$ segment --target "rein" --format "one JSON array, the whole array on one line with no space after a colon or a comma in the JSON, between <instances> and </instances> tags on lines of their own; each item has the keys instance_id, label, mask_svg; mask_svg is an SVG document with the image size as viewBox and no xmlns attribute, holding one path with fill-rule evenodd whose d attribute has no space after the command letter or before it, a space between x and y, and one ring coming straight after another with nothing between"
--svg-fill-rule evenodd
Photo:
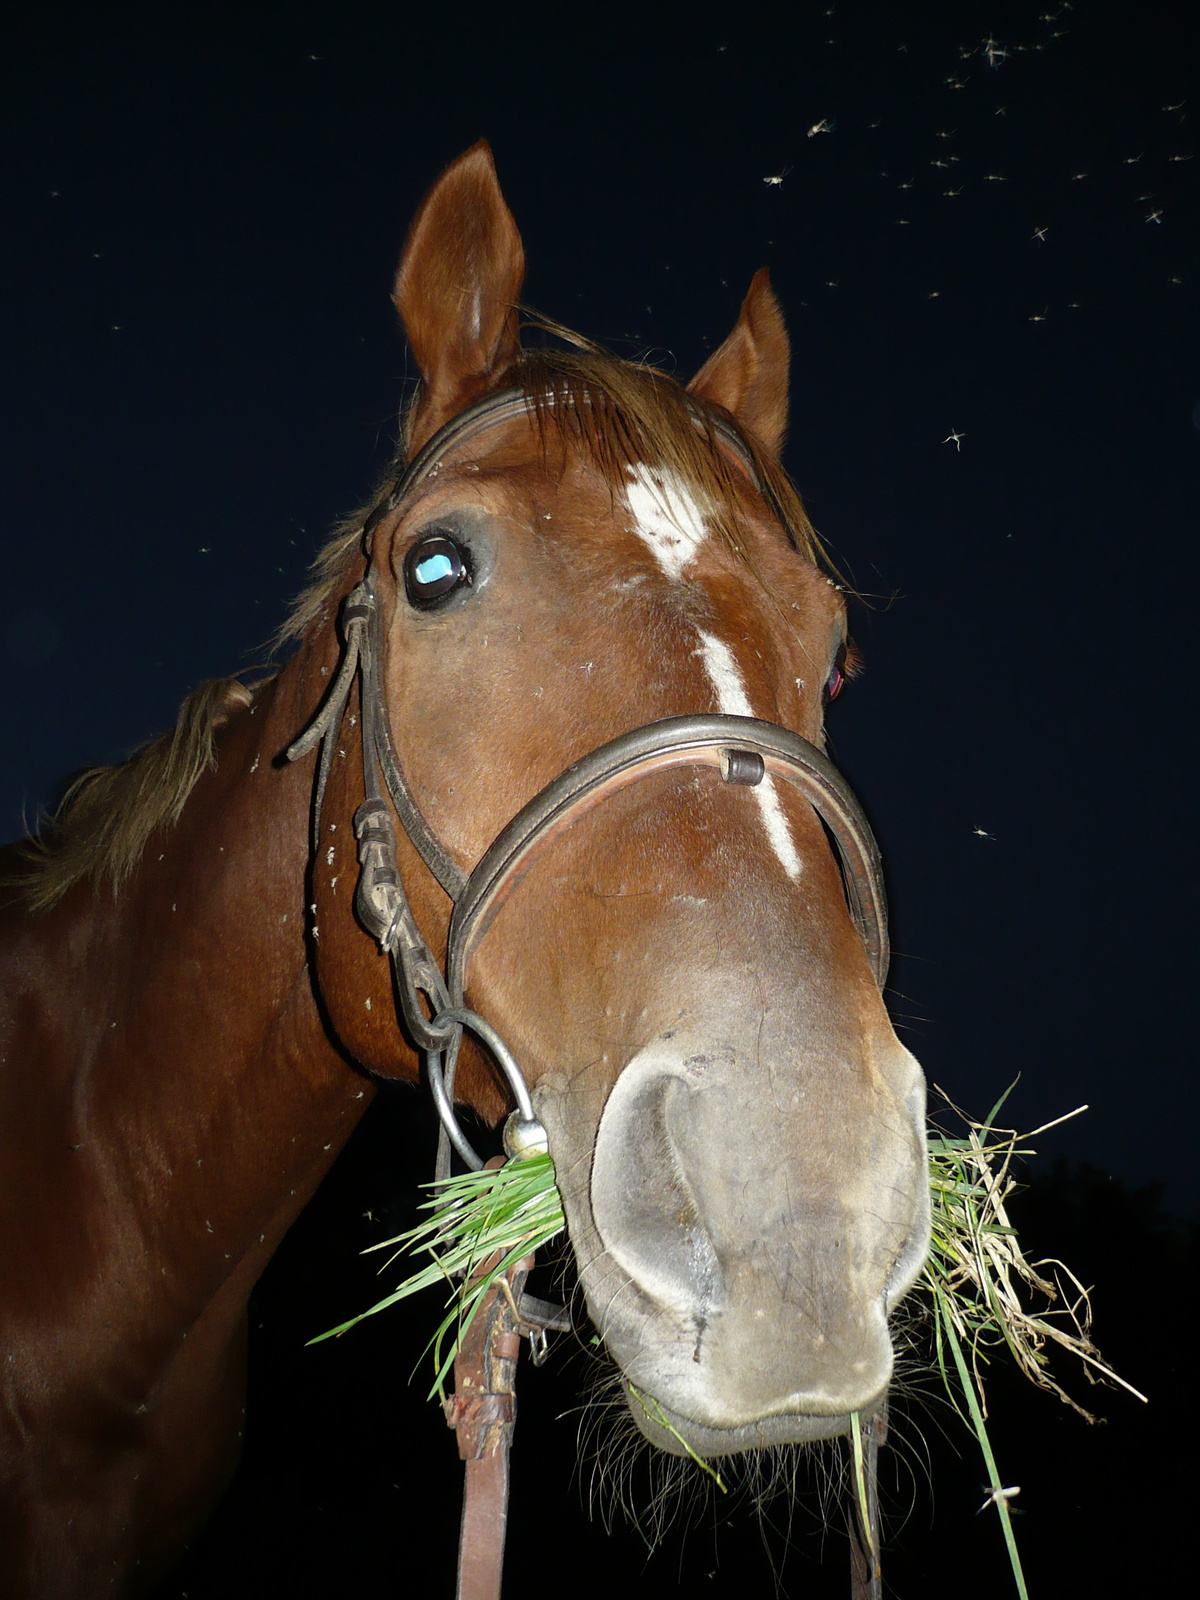
<instances>
[{"instance_id":1,"label":"rein","mask_svg":"<svg viewBox=\"0 0 1200 1600\"><path fill-rule=\"evenodd\" d=\"M752 718L723 715L686 715L643 725L591 751L551 781L504 827L467 877L443 848L413 800L397 756L379 676L385 645L373 560L373 530L433 474L451 449L496 426L533 411L524 390L510 388L466 410L435 433L363 523L362 536L368 571L341 603L343 647L338 671L313 720L286 753L294 761L321 745L314 790L313 849L318 852L324 793L353 684L359 678L364 797L354 816L360 871L353 903L358 920L390 960L397 1013L406 1036L421 1052L440 1124L436 1178L448 1177L452 1150L473 1171L484 1165L458 1122L454 1107L455 1071L464 1028L486 1044L517 1102L504 1127L503 1142L509 1159L549 1148L521 1068L492 1024L465 1005L466 972L473 948L540 851L595 807L652 772L699 765L716 768L725 784L754 787L768 776L793 785L812 804L836 847L847 903L880 990L889 964L886 904L878 846L852 790L820 750L790 730ZM520 1337L571 1326L565 1312L521 1292L531 1257L488 1294L467 1331L455 1366L456 1392L446 1405L466 1465L458 1600L496 1600L500 1593L508 1485L508 1456L515 1416L515 1365ZM859 1423L868 1527L855 1496L851 1496L852 1600L881 1600L876 1460L883 1425L875 1418ZM416 925L398 868L394 817L453 904L445 965L438 964ZM794 546L794 537L736 428L718 416L705 419L777 516Z\"/></svg>"}]
</instances>

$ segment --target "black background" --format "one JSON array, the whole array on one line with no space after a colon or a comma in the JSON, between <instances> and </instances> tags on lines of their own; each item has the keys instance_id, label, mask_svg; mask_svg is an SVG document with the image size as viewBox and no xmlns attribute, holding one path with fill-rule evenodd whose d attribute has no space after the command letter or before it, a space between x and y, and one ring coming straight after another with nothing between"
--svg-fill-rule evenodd
<instances>
[{"instance_id":1,"label":"black background","mask_svg":"<svg viewBox=\"0 0 1200 1600\"><path fill-rule=\"evenodd\" d=\"M118 758L166 725L195 682L259 661L331 520L363 499L392 450L407 370L387 291L412 209L445 162L485 135L527 246L529 303L618 349L689 375L728 331L753 270L769 263L793 336L793 423L787 460L819 529L867 597L853 621L868 667L831 716L832 748L878 827L894 909L893 1016L934 1082L979 1115L1019 1076L1007 1112L1027 1128L1089 1102L1089 1113L1041 1140L1022 1217L1031 1239L1095 1282L1098 1342L1154 1404L1106 1396L1101 1431L998 1378L995 1429L1034 1593L1153 1589L1186 1569L1186 1368L1194 1311L1197 1111L1190 1001L1195 960L1191 654L1198 501L1196 20L1184 5L838 5L626 8L477 7L12 8L5 18L0 581L0 826L15 835L71 769ZM404 1216L430 1163L427 1113L401 1091L373 1112L256 1294L248 1456L234 1492L165 1595L405 1591L405 1571L453 1557L457 1478L451 1438L405 1380L425 1338L422 1315L378 1320L331 1348L301 1342L374 1294L355 1251ZM743 1506L717 1540L703 1528L650 1559L624 1524L610 1537L585 1518L571 1474L578 1358L523 1380L509 1570L576 1591L769 1593L781 1561L784 1593L841 1593L845 1547L831 1533L822 1568L814 1496L802 1495L790 1554ZM889 1582L897 1595L968 1584L980 1596L1010 1592L994 1515L975 1516L983 1470L940 1443L938 1414L912 1407L896 1438L931 1438L933 1500L917 1464L892 1486Z\"/></svg>"}]
</instances>

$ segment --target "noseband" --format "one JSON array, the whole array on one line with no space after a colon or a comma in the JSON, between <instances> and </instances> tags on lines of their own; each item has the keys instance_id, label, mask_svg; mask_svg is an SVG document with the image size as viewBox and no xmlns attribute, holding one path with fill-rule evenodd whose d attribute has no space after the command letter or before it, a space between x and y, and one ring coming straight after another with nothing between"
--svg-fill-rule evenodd
<instances>
[{"instance_id":1,"label":"noseband","mask_svg":"<svg viewBox=\"0 0 1200 1600\"><path fill-rule=\"evenodd\" d=\"M466 878L443 847L411 796L395 748L380 678L384 639L373 557L373 530L437 470L449 451L493 427L531 413L534 405L522 389L497 393L453 419L435 433L363 523L366 575L344 599L340 615L343 648L338 672L312 722L286 753L294 761L321 744L313 804L313 855L319 850L323 796L354 679L359 677L364 796L354 815L360 871L354 902L357 919L390 959L396 1007L405 1034L421 1052L440 1124L436 1177L450 1176L451 1147L471 1170L484 1166L458 1121L454 1107L455 1069L464 1028L486 1044L517 1104L503 1131L509 1158L549 1147L521 1068L492 1024L465 1005L468 961L499 909L542 850L598 805L652 773L700 765L716 768L725 784L753 787L770 777L795 787L816 810L836 848L848 907L881 991L889 963L886 905L878 846L854 794L821 750L789 729L756 719L725 715L685 715L643 725L591 751L552 780L507 823ZM454 1417L467 1467L458 1595L498 1596L503 1548L510 1418L485 1447ZM444 970L417 928L397 865L394 817L453 904ZM851 1506L852 1600L877 1600L881 1593L877 1558L878 1516L875 1458L884 1425L882 1417L858 1421L866 1457L867 1521ZM456 1366L456 1406L476 1388L511 1392L512 1373L495 1352L518 1348L511 1331L497 1335L490 1329L468 1367ZM716 414L696 417L734 458L797 546L785 516L737 429ZM504 1396L490 1392L479 1398L504 1411ZM520 1294L522 1318L527 1306L541 1305Z\"/></svg>"},{"instance_id":2,"label":"noseband","mask_svg":"<svg viewBox=\"0 0 1200 1600\"><path fill-rule=\"evenodd\" d=\"M769 776L796 787L818 813L836 847L849 909L880 990L885 983L889 959L886 902L877 843L850 787L819 749L790 730L757 719L724 715L681 716L643 725L598 747L552 780L505 826L466 879L437 839L409 792L395 748L379 675L383 652L383 625L377 598L372 546L374 529L436 471L449 451L491 428L532 412L532 403L521 389L496 394L457 416L435 433L363 523L367 575L344 599L339 617L344 644L338 672L313 721L286 753L294 761L321 743L313 812L313 849L317 851L324 791L353 682L360 675L361 735L365 798L354 815L360 870L354 903L358 919L391 960L397 1009L408 1037L422 1052L441 1127L436 1175L449 1175L451 1146L474 1171L484 1165L457 1120L453 1095L456 1061L464 1027L483 1040L507 1082L517 1106L504 1131L508 1153L547 1145L520 1067L494 1028L464 1004L468 959L501 905L539 851L597 805L650 773L688 766L714 766L729 785L756 786ZM444 975L416 925L397 866L393 814L453 905ZM705 418L787 529L781 509L762 481L744 440L724 418Z\"/></svg>"}]
</instances>

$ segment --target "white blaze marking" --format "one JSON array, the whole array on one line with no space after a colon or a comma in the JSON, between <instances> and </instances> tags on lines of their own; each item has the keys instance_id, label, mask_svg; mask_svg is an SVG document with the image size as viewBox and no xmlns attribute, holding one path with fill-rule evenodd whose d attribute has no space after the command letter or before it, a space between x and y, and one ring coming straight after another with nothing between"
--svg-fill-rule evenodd
<instances>
[{"instance_id":1,"label":"white blaze marking","mask_svg":"<svg viewBox=\"0 0 1200 1600\"><path fill-rule=\"evenodd\" d=\"M677 580L708 534L702 513L687 485L675 474L660 467L654 469L639 463L630 468L630 480L626 489L627 502L635 522L634 530L653 553L661 568L670 579Z\"/></svg>"},{"instance_id":2,"label":"white blaze marking","mask_svg":"<svg viewBox=\"0 0 1200 1600\"><path fill-rule=\"evenodd\" d=\"M646 544L667 577L677 581L708 535L703 513L686 483L669 470L640 463L630 466L626 497L635 525L633 530ZM697 629L701 645L699 653L717 695L719 711L726 715L754 716L737 663L727 646L714 636ZM770 842L789 879L797 881L802 867L772 780L766 776L753 790Z\"/></svg>"},{"instance_id":3,"label":"white blaze marking","mask_svg":"<svg viewBox=\"0 0 1200 1600\"><path fill-rule=\"evenodd\" d=\"M725 643L711 634L698 630L702 648L700 654L717 695L720 714L751 717L755 715L747 697L744 684L735 659ZM769 840L789 879L796 881L801 873L801 864L772 779L766 776L751 790L759 806Z\"/></svg>"}]
</instances>

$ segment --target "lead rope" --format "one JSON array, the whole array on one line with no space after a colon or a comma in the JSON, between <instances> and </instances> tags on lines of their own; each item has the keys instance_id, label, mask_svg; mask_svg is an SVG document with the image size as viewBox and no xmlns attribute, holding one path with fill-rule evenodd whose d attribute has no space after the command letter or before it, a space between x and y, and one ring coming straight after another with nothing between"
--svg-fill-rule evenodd
<instances>
[{"instance_id":1,"label":"lead rope","mask_svg":"<svg viewBox=\"0 0 1200 1600\"><path fill-rule=\"evenodd\" d=\"M445 1402L446 1421L455 1431L460 1459L464 1461L464 1485L458 1556L456 1600L500 1600L506 1535L512 1437L515 1426L515 1384L522 1329L516 1304L534 1260L531 1255L514 1264L487 1292L463 1335L454 1363L455 1391ZM478 1265L477 1276L494 1270L501 1259L497 1253ZM494 1169L503 1165L502 1158L494 1158L486 1164Z\"/></svg>"}]
</instances>

